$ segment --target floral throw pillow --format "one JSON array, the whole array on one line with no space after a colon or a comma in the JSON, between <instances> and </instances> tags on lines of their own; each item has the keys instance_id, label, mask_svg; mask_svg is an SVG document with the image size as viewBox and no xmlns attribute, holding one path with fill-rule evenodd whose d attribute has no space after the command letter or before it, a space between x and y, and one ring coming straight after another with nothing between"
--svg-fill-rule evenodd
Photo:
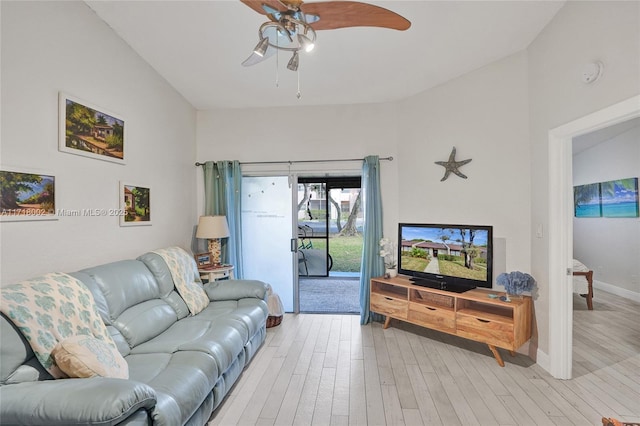
<instances>
[{"instance_id":1,"label":"floral throw pillow","mask_svg":"<svg viewBox=\"0 0 640 426\"><path fill-rule=\"evenodd\" d=\"M69 377L75 378L106 377L128 379L129 375L127 363L118 350L112 347L103 341L89 336L84 336L80 335L65 339L57 344L52 351L52 356L57 366L61 370Z\"/></svg>"}]
</instances>

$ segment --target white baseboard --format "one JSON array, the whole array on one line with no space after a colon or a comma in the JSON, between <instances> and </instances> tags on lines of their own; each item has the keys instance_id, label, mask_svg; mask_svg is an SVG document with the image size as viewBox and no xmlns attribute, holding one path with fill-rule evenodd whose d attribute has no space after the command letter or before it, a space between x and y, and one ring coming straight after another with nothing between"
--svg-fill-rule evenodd
<instances>
[{"instance_id":1,"label":"white baseboard","mask_svg":"<svg viewBox=\"0 0 640 426\"><path fill-rule=\"evenodd\" d=\"M594 289L599 289L618 296L632 300L636 302L640 303L640 293L625 289L618 286L612 285L601 281L593 280ZM593 296L597 299L597 294Z\"/></svg>"}]
</instances>

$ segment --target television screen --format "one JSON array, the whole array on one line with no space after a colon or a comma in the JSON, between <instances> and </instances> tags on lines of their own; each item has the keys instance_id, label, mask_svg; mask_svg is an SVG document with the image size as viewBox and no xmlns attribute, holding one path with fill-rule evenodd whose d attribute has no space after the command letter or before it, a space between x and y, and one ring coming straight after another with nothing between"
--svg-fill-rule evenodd
<instances>
[{"instance_id":1,"label":"television screen","mask_svg":"<svg viewBox=\"0 0 640 426\"><path fill-rule=\"evenodd\" d=\"M461 292L477 287L492 288L492 226L433 224L412 224L400 223L399 228L398 243L398 273L410 276L415 284L450 291Z\"/></svg>"}]
</instances>

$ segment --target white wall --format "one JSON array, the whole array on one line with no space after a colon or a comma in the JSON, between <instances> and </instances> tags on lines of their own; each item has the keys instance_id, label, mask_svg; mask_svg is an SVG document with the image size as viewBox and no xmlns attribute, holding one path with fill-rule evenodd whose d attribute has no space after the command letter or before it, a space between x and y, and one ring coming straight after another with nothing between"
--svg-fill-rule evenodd
<instances>
[{"instance_id":1,"label":"white wall","mask_svg":"<svg viewBox=\"0 0 640 426\"><path fill-rule=\"evenodd\" d=\"M400 136L398 151L399 182L398 197L402 202L399 213L400 221L493 225L495 238L503 239L507 250L494 253L507 259L498 259L509 271L518 270L530 273L530 157L528 143L527 61L525 52L521 52L431 89L401 103ZM446 161L454 145L457 149L456 161L473 159L459 169L468 179L451 174L446 181L440 181L444 174L444 168L433 163L437 161ZM496 270L494 275L506 271Z\"/></svg>"},{"instance_id":2,"label":"white wall","mask_svg":"<svg viewBox=\"0 0 640 426\"><path fill-rule=\"evenodd\" d=\"M71 271L116 260L135 257L149 250L172 245L189 247L192 228L196 218L195 177L195 110L82 2L1 2L2 36L1 102L2 116L0 162L3 167L53 174L56 178L57 209L119 208L118 181L151 186L152 226L120 227L117 217L60 217L58 221L1 223L1 285L52 271ZM58 94L60 90L125 117L127 130L126 165L102 161L58 151Z\"/></svg>"},{"instance_id":3,"label":"white wall","mask_svg":"<svg viewBox=\"0 0 640 426\"><path fill-rule=\"evenodd\" d=\"M397 117L397 106L393 104L371 104L363 105L307 107L290 107L263 109L233 109L202 111L198 112L197 143L198 160L202 162L209 160L238 160L242 162L261 161L317 160L363 158L368 155L391 156L395 158L398 142ZM382 196L384 208L384 234L390 236L397 236L397 171L398 163L397 159L391 162L381 161ZM328 173L343 173L348 175L361 172L362 161L343 163L323 163L307 165L293 165L292 171L317 176L323 176ZM259 174L288 173L287 165L260 167L244 166L243 170L253 171ZM200 170L198 211L203 212L202 174Z\"/></svg>"},{"instance_id":4,"label":"white wall","mask_svg":"<svg viewBox=\"0 0 640 426\"><path fill-rule=\"evenodd\" d=\"M520 53L398 104L385 104L317 107L202 111L198 113L197 145L199 161L229 159L244 161L269 161L306 159L361 158L369 154L392 155L395 161L382 163L381 171L385 234L396 239L398 221L434 222L494 225L494 237L506 239L507 269L528 271L530 254L529 217L529 175L526 76L526 54ZM460 169L470 177L466 181L453 175L446 182L440 182L445 170L433 161L446 160L453 146L458 148L457 159L473 158L472 162ZM324 174L328 169L344 167L339 164L324 164L316 166L316 174ZM350 164L351 168L360 169L360 164ZM287 165L279 167L286 173ZM202 199L198 207L202 212Z\"/></svg>"},{"instance_id":5,"label":"white wall","mask_svg":"<svg viewBox=\"0 0 640 426\"><path fill-rule=\"evenodd\" d=\"M625 295L625 290L635 293L635 299L640 301L640 226L640 218L573 218L574 234L574 257L594 270L594 281L620 288L619 294ZM574 186L640 176L640 125L577 154L573 158L573 182Z\"/></svg>"},{"instance_id":6,"label":"white wall","mask_svg":"<svg viewBox=\"0 0 640 426\"><path fill-rule=\"evenodd\" d=\"M640 2L568 2L528 48L530 135L532 167L531 219L529 232L534 236L537 226L547 231L549 214L548 192L564 189L548 187L548 131L552 129L640 93ZM535 310L538 323L538 344L541 351L547 354L549 349L549 286L559 284L548 282L548 264L549 242L545 232L542 238L532 238L532 271L538 282L539 296L535 303ZM584 65L595 60L603 61L605 68L602 78L591 85L582 84L580 76Z\"/></svg>"}]
</instances>

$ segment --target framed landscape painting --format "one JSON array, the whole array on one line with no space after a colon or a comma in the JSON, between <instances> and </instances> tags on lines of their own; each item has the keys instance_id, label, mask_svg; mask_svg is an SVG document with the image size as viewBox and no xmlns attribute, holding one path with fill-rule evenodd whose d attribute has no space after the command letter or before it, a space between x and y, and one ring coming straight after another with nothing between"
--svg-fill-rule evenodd
<instances>
[{"instance_id":1,"label":"framed landscape painting","mask_svg":"<svg viewBox=\"0 0 640 426\"><path fill-rule=\"evenodd\" d=\"M574 187L574 216L582 218L591 217L601 217L602 213L600 195L600 183L591 183L593 184L580 185Z\"/></svg>"},{"instance_id":2,"label":"framed landscape painting","mask_svg":"<svg viewBox=\"0 0 640 426\"><path fill-rule=\"evenodd\" d=\"M601 183L601 191L602 213L604 217L614 217L618 218L631 217L639 217L638 190L638 178L628 178L611 181Z\"/></svg>"},{"instance_id":3,"label":"framed landscape painting","mask_svg":"<svg viewBox=\"0 0 640 426\"><path fill-rule=\"evenodd\" d=\"M125 160L126 129L124 119L111 112L83 101L61 92L59 96L59 151L124 164Z\"/></svg>"},{"instance_id":4,"label":"framed landscape painting","mask_svg":"<svg viewBox=\"0 0 640 426\"><path fill-rule=\"evenodd\" d=\"M151 198L150 196L151 188L147 186L136 185L120 182L120 208L122 213L120 216L120 226L132 226L151 225Z\"/></svg>"},{"instance_id":5,"label":"framed landscape painting","mask_svg":"<svg viewBox=\"0 0 640 426\"><path fill-rule=\"evenodd\" d=\"M0 171L0 221L7 221L56 220L55 185L55 177L52 175L13 170L5 170L3 167Z\"/></svg>"}]
</instances>

